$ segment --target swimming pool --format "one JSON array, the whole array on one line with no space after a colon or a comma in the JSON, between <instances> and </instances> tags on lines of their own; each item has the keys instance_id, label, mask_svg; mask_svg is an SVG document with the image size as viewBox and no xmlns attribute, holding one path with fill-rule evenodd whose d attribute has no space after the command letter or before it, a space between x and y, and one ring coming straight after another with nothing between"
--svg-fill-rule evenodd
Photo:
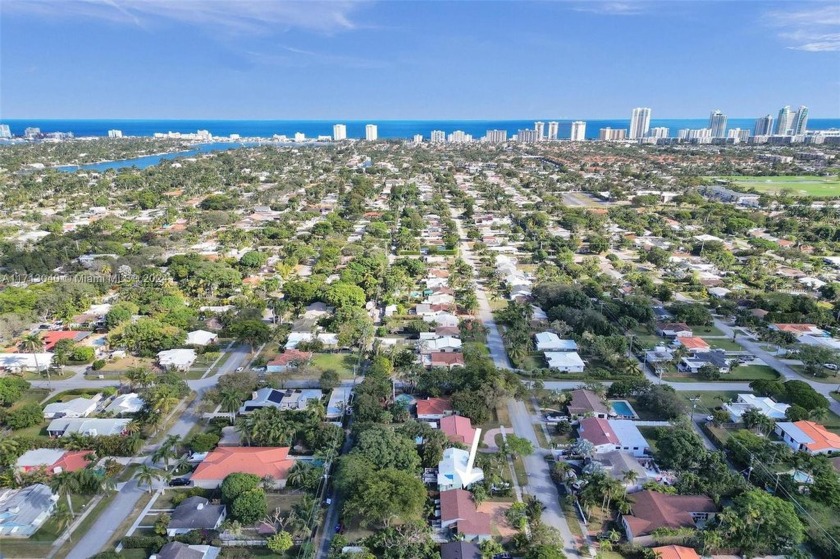
<instances>
[{"instance_id":1,"label":"swimming pool","mask_svg":"<svg viewBox=\"0 0 840 559\"><path fill-rule=\"evenodd\" d=\"M617 400L609 402L614 414L620 417L632 418L636 418L637 416L635 412L628 402L623 400Z\"/></svg>"}]
</instances>

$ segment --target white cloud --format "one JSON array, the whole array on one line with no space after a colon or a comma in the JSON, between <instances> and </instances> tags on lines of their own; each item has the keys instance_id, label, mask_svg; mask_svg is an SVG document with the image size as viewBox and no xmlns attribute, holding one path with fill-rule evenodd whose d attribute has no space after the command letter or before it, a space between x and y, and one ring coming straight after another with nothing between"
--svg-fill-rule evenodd
<instances>
[{"instance_id":1,"label":"white cloud","mask_svg":"<svg viewBox=\"0 0 840 559\"><path fill-rule=\"evenodd\" d=\"M32 0L2 0L2 12L7 13L33 14L45 18L78 18L95 19L144 27L156 20L167 19L198 26L206 26L238 34L253 33L299 28L322 33L331 33L355 29L359 26L350 16L366 1L362 0L322 0L300 1L274 0Z\"/></svg>"},{"instance_id":2,"label":"white cloud","mask_svg":"<svg viewBox=\"0 0 840 559\"><path fill-rule=\"evenodd\" d=\"M766 24L776 29L779 37L787 44L789 49L811 52L825 52L840 51L840 4L823 5L809 9L803 9L795 11L773 11L766 13L764 19Z\"/></svg>"}]
</instances>

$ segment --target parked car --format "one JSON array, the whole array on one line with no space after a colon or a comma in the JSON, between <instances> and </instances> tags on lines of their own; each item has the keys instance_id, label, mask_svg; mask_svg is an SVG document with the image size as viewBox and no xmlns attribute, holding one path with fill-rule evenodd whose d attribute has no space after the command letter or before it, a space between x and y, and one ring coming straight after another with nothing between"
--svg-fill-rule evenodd
<instances>
[{"instance_id":1,"label":"parked car","mask_svg":"<svg viewBox=\"0 0 840 559\"><path fill-rule=\"evenodd\" d=\"M240 366L241 367L236 368L236 372L240 372L244 371L244 367Z\"/></svg>"},{"instance_id":2,"label":"parked car","mask_svg":"<svg viewBox=\"0 0 840 559\"><path fill-rule=\"evenodd\" d=\"M174 487L180 487L193 485L192 484L191 480L186 478L174 478L169 482L169 486Z\"/></svg>"},{"instance_id":3,"label":"parked car","mask_svg":"<svg viewBox=\"0 0 840 559\"><path fill-rule=\"evenodd\" d=\"M830 370L837 371L838 369L838 365L836 364L831 363L827 363L823 365L825 366L824 367Z\"/></svg>"}]
</instances>

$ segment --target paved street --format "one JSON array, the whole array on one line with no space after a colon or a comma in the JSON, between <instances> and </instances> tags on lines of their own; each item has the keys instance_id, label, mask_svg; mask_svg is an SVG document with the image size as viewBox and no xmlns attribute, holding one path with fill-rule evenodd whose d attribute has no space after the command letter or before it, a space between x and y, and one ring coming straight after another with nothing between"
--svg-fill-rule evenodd
<instances>
[{"instance_id":1,"label":"paved street","mask_svg":"<svg viewBox=\"0 0 840 559\"><path fill-rule=\"evenodd\" d=\"M140 490L135 479L131 479L117 494L106 510L102 512L95 522L79 540L67 556L67 559L86 559L102 550L124 519L130 516L145 489ZM215 376L189 382L190 387L197 392L196 398L181 414L176 422L166 434L185 436L195 424L200 416L195 412L207 388L215 385L218 376L232 372L246 363L250 350L245 346L236 346ZM101 386L102 381L86 381L88 385ZM143 462L151 465L151 458L147 455ZM144 455L149 449L143 449ZM76 382L72 379L66 382ZM54 389L57 383L53 382Z\"/></svg>"},{"instance_id":2,"label":"paved street","mask_svg":"<svg viewBox=\"0 0 840 559\"><path fill-rule=\"evenodd\" d=\"M522 485L522 490L536 497L546 506L541 518L546 524L555 528L559 531L563 539L567 558L579 559L575 538L571 532L559 502L559 496L555 485L551 477L545 457L548 451L540 446L534 430L533 417L523 402L511 399L507 403L514 433L530 441L536 450L532 455L522 457L529 483ZM494 319L484 287L476 284L476 295L479 303L478 316L487 329L487 345L496 367L507 369L512 368L504 347L504 343ZM468 247L462 222L460 218L455 220L460 238L460 253L463 259L474 268L474 272L478 268L473 256Z\"/></svg>"}]
</instances>

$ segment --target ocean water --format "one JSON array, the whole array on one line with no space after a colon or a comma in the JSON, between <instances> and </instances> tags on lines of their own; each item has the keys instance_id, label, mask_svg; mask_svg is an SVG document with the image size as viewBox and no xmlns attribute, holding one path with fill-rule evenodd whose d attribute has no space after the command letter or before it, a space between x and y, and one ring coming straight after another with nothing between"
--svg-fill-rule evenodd
<instances>
[{"instance_id":1,"label":"ocean water","mask_svg":"<svg viewBox=\"0 0 840 559\"><path fill-rule=\"evenodd\" d=\"M276 134L291 137L298 132L302 132L309 138L331 135L333 124L338 123L346 124L348 138L364 138L366 124L377 124L379 139L410 139L417 133L428 139L432 130L442 130L449 133L459 129L478 139L491 129L507 130L509 137L521 129L533 129L535 120L541 120L546 123L545 128L547 134L548 121L557 121L559 125L559 138L569 138L572 120L551 118L524 120L380 120L350 121L298 120L60 120L28 119L6 120L1 122L9 125L14 135L22 135L26 127L38 127L43 132L71 132L78 136L107 136L109 129L118 129L128 136L151 136L157 132L175 132L188 133L206 129L215 136L228 136L235 133L245 138L261 137L268 138ZM650 127L668 127L673 137L681 128L706 128L709 120L703 119L653 119ZM601 128L629 128L629 119L587 120L586 139L597 139ZM808 130L823 130L840 127L840 119L813 119L808 120ZM728 128L754 129L755 118L729 118Z\"/></svg>"}]
</instances>

